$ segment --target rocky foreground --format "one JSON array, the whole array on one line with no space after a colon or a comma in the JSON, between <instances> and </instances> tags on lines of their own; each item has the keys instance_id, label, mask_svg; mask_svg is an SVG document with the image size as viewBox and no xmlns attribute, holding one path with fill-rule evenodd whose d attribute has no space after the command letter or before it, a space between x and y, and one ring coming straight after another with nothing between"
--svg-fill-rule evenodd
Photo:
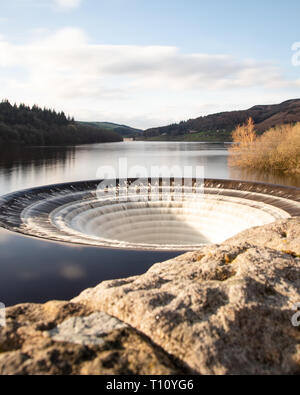
<instances>
[{"instance_id":1,"label":"rocky foreground","mask_svg":"<svg viewBox=\"0 0 300 395\"><path fill-rule=\"evenodd\" d=\"M70 302L49 302L43 305L25 304L7 309L7 326L0 329L0 374L300 374L300 326L295 326L295 304L300 302L300 217L245 231L221 245L209 246L166 262L156 264L144 275L121 280L104 282L95 288L87 290Z\"/></svg>"}]
</instances>

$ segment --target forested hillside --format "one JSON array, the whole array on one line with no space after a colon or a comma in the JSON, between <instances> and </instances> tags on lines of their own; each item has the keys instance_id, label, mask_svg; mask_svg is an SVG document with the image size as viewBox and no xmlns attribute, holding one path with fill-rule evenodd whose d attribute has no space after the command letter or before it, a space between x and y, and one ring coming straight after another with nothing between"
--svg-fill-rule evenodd
<instances>
[{"instance_id":1,"label":"forested hillside","mask_svg":"<svg viewBox=\"0 0 300 395\"><path fill-rule=\"evenodd\" d=\"M227 141L231 140L231 133L239 124L243 124L250 117L254 120L256 129L258 133L262 133L272 127L284 124L300 122L300 99L294 99L275 105L257 105L247 110L239 111L223 112L201 117L162 127L149 129L144 132L144 137L155 139L170 139L199 140L212 140Z\"/></svg>"},{"instance_id":2,"label":"forested hillside","mask_svg":"<svg viewBox=\"0 0 300 395\"><path fill-rule=\"evenodd\" d=\"M111 130L103 129L89 125L83 125L75 122L73 118L68 117L62 112L57 112L51 109L41 108L37 106L29 107L24 104L16 105L12 105L6 100L0 103L0 145L10 144L33 145L70 145L105 142L113 142L122 141L122 137L117 133Z\"/></svg>"},{"instance_id":3,"label":"forested hillside","mask_svg":"<svg viewBox=\"0 0 300 395\"><path fill-rule=\"evenodd\" d=\"M134 128L126 125L124 125L108 122L78 122L81 124L85 125L89 125L98 127L102 129L110 130L114 131L119 134L123 137L131 137L133 138L142 136L143 130Z\"/></svg>"}]
</instances>

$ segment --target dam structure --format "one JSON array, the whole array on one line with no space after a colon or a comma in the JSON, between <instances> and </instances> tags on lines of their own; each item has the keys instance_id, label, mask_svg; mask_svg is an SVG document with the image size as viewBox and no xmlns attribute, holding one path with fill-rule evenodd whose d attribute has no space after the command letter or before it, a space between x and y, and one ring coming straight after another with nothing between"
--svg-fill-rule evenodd
<instances>
[{"instance_id":1,"label":"dam structure","mask_svg":"<svg viewBox=\"0 0 300 395\"><path fill-rule=\"evenodd\" d=\"M34 237L60 242L107 248L114 248L167 251L192 251L208 244L219 244L242 231L253 227L265 225L281 219L300 216L300 188L287 187L275 185L251 182L207 179L202 181L192 180L158 179L154 184L151 179L105 180L105 186L100 188L104 180L85 181L59 184L34 188L9 194L0 198L0 226L11 231Z\"/></svg>"}]
</instances>

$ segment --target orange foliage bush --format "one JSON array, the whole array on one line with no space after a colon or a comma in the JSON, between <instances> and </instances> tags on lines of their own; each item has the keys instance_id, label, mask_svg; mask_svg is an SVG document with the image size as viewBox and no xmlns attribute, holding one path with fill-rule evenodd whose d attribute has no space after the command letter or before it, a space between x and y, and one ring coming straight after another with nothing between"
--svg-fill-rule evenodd
<instances>
[{"instance_id":1,"label":"orange foliage bush","mask_svg":"<svg viewBox=\"0 0 300 395\"><path fill-rule=\"evenodd\" d=\"M260 136L257 136L253 120L249 119L248 123L237 127L233 134L234 145L230 149L230 165L261 170L277 170L292 174L300 173L300 123L278 126L269 130Z\"/></svg>"}]
</instances>

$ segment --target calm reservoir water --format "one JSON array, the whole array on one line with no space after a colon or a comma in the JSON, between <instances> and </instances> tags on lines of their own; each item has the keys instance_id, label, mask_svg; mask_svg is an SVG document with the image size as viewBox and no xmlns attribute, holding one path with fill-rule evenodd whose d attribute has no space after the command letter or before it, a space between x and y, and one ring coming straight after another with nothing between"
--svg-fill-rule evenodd
<instances>
[{"instance_id":1,"label":"calm reservoir water","mask_svg":"<svg viewBox=\"0 0 300 395\"><path fill-rule=\"evenodd\" d=\"M211 143L130 142L126 143L100 144L71 147L0 148L0 196L14 191L35 186L99 178L99 169L105 167L104 172L110 168L118 177L127 165L131 177L142 175L143 168L147 169L149 174L151 167L155 166L173 168L186 166L194 169L198 167L204 170L204 176L208 178L252 180L300 187L300 177L287 177L283 175L247 172L228 168L228 160L227 145ZM105 280L125 277L145 273L154 263L174 257L179 253L113 250L67 245L43 241L14 234L0 228L0 301L8 305L26 302L44 302L51 299L66 300L75 296L87 287L92 287ZM162 175L167 175L168 168L164 168Z\"/></svg>"}]
</instances>

